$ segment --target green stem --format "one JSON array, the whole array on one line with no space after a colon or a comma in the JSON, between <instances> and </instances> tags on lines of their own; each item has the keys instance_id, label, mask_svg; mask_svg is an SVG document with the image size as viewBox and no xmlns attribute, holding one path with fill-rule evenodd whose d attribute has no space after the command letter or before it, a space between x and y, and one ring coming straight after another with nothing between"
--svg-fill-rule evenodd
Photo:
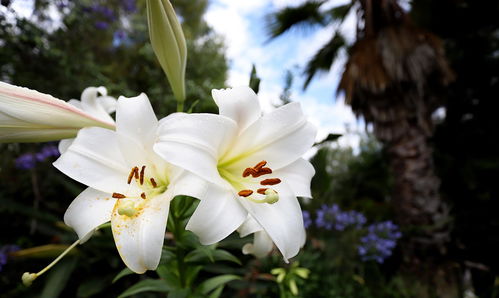
<instances>
[{"instance_id":1,"label":"green stem","mask_svg":"<svg viewBox=\"0 0 499 298\"><path fill-rule=\"evenodd\" d=\"M178 270L179 274L179 278L182 289L186 286L185 273L185 264L184 259L185 253L182 248L178 245L178 243L181 237L182 232L181 221L181 214L177 216L176 212L171 212L172 217L173 215L174 227L174 236L177 244L176 247L176 254ZM175 205L176 208L179 205Z\"/></svg>"},{"instance_id":2,"label":"green stem","mask_svg":"<svg viewBox=\"0 0 499 298\"><path fill-rule=\"evenodd\" d=\"M177 100L177 112L183 112L184 108L184 100L180 101L181 100Z\"/></svg>"}]
</instances>

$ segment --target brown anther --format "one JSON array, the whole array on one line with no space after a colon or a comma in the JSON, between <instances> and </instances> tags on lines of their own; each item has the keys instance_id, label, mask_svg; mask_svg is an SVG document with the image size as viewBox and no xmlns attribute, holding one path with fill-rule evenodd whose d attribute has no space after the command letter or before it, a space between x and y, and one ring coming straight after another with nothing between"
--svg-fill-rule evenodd
<instances>
[{"instance_id":1,"label":"brown anther","mask_svg":"<svg viewBox=\"0 0 499 298\"><path fill-rule=\"evenodd\" d=\"M146 196L144 192L142 192L140 196L141 196L141 198L145 200L146 198Z\"/></svg>"},{"instance_id":2,"label":"brown anther","mask_svg":"<svg viewBox=\"0 0 499 298\"><path fill-rule=\"evenodd\" d=\"M270 174L272 173L272 170L269 168L266 167L259 169L259 171L255 174L252 176L255 178L259 177L263 175Z\"/></svg>"},{"instance_id":3,"label":"brown anther","mask_svg":"<svg viewBox=\"0 0 499 298\"><path fill-rule=\"evenodd\" d=\"M126 198L126 196L122 194L114 192L112 195L113 198L121 199Z\"/></svg>"},{"instance_id":4,"label":"brown anther","mask_svg":"<svg viewBox=\"0 0 499 298\"><path fill-rule=\"evenodd\" d=\"M140 180L140 185L143 185L144 179L144 174L146 166L142 166L140 173L140 177L139 182Z\"/></svg>"},{"instance_id":5,"label":"brown anther","mask_svg":"<svg viewBox=\"0 0 499 298\"><path fill-rule=\"evenodd\" d=\"M249 177L247 176L252 175L253 177L255 177L253 176L257 174L257 171L255 169L251 168L246 168L243 172L242 176L245 177Z\"/></svg>"},{"instance_id":6,"label":"brown anther","mask_svg":"<svg viewBox=\"0 0 499 298\"><path fill-rule=\"evenodd\" d=\"M258 173L262 167L263 167L268 163L264 160L263 160L253 167L255 171L256 170Z\"/></svg>"},{"instance_id":7,"label":"brown anther","mask_svg":"<svg viewBox=\"0 0 499 298\"><path fill-rule=\"evenodd\" d=\"M257 191L257 193L264 195L265 195L265 191L269 188L259 188Z\"/></svg>"},{"instance_id":8,"label":"brown anther","mask_svg":"<svg viewBox=\"0 0 499 298\"><path fill-rule=\"evenodd\" d=\"M254 192L251 190L242 190L238 192L238 195L243 197L247 197L251 195Z\"/></svg>"},{"instance_id":9,"label":"brown anther","mask_svg":"<svg viewBox=\"0 0 499 298\"><path fill-rule=\"evenodd\" d=\"M278 178L271 178L263 180L259 183L262 185L275 185L280 183L282 181Z\"/></svg>"},{"instance_id":10,"label":"brown anther","mask_svg":"<svg viewBox=\"0 0 499 298\"><path fill-rule=\"evenodd\" d=\"M137 166L136 166L133 168L134 174L135 179L139 179L139 170Z\"/></svg>"},{"instance_id":11,"label":"brown anther","mask_svg":"<svg viewBox=\"0 0 499 298\"><path fill-rule=\"evenodd\" d=\"M155 188L157 187L157 184L155 180L153 179L155 178L150 178L150 181L154 189Z\"/></svg>"},{"instance_id":12,"label":"brown anther","mask_svg":"<svg viewBox=\"0 0 499 298\"><path fill-rule=\"evenodd\" d=\"M135 172L135 168L132 168L127 180L127 184L130 184Z\"/></svg>"}]
</instances>

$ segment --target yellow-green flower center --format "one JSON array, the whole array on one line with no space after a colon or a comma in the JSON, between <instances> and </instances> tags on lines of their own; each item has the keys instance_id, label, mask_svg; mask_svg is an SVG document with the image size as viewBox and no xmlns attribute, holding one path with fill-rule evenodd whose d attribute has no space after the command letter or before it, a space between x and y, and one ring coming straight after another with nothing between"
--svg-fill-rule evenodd
<instances>
[{"instance_id":1,"label":"yellow-green flower center","mask_svg":"<svg viewBox=\"0 0 499 298\"><path fill-rule=\"evenodd\" d=\"M267 187L269 186L278 184L282 181L278 178L269 178L258 181L254 178L259 178L260 176L272 174L272 168L266 167L267 163L266 161L262 161L251 167L245 168L240 174L236 171L227 168L227 164L219 165L218 170L221 177L227 181L238 191L238 195L251 201L257 203L262 203L275 204L279 199L279 195L274 189ZM262 186L255 191L247 187L248 184L255 184L258 183Z\"/></svg>"},{"instance_id":2,"label":"yellow-green flower center","mask_svg":"<svg viewBox=\"0 0 499 298\"><path fill-rule=\"evenodd\" d=\"M112 197L120 200L117 204L117 210L118 214L132 217L140 211L147 200L160 194L166 191L169 183L168 179L157 179L145 172L146 168L145 165L140 168L136 166L131 169L127 179L127 184L135 183L141 191L139 196L136 192L136 194L129 194L113 193ZM151 172L156 173L154 165Z\"/></svg>"}]
</instances>

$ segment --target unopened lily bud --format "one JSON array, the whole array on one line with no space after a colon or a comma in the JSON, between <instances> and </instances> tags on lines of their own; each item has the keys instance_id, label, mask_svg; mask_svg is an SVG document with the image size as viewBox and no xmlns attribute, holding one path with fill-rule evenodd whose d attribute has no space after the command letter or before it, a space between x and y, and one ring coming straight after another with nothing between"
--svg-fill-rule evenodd
<instances>
[{"instance_id":1,"label":"unopened lily bud","mask_svg":"<svg viewBox=\"0 0 499 298\"><path fill-rule=\"evenodd\" d=\"M185 75L187 52L185 37L174 10L169 0L147 0L147 12L150 40L155 54L167 77L177 101L182 102L185 100Z\"/></svg>"}]
</instances>

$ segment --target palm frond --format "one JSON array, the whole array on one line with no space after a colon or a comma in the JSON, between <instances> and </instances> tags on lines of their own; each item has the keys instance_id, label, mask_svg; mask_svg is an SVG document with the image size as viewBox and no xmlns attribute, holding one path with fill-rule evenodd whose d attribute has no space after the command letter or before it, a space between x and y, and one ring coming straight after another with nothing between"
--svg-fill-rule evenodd
<instances>
[{"instance_id":1,"label":"palm frond","mask_svg":"<svg viewBox=\"0 0 499 298\"><path fill-rule=\"evenodd\" d=\"M337 32L338 33L334 34L330 41L323 46L312 58L307 64L304 74L306 75L306 79L304 84L303 89L306 89L312 79L318 71L325 72L329 71L330 68L336 58L338 53L340 49L346 45L346 42L344 38L341 34Z\"/></svg>"},{"instance_id":2,"label":"palm frond","mask_svg":"<svg viewBox=\"0 0 499 298\"><path fill-rule=\"evenodd\" d=\"M267 29L271 39L281 35L293 27L302 26L312 26L325 24L324 14L320 10L320 6L326 2L325 0L318 1L316 0L312 0L295 7L286 7L278 11L267 16Z\"/></svg>"},{"instance_id":3,"label":"palm frond","mask_svg":"<svg viewBox=\"0 0 499 298\"><path fill-rule=\"evenodd\" d=\"M329 16L331 19L331 21L337 21L341 23L346 17L350 11L353 6L354 1L351 1L353 2L347 4L334 7L329 10L328 11Z\"/></svg>"}]
</instances>

